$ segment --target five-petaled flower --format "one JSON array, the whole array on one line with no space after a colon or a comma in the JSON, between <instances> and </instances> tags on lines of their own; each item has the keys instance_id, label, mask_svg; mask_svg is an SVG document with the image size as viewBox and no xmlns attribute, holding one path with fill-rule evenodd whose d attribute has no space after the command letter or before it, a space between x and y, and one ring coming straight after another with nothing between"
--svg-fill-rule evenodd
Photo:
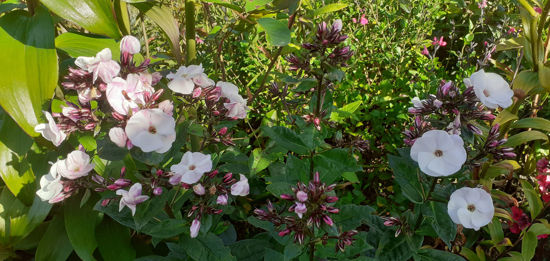
<instances>
[{"instance_id":1,"label":"five-petaled flower","mask_svg":"<svg viewBox=\"0 0 550 261\"><path fill-rule=\"evenodd\" d=\"M154 151L158 153L165 153L170 149L176 137L175 126L175 120L160 109L156 108L157 109L146 109L139 111L132 116L128 121L125 128L126 135L132 144L140 148L144 152L150 152Z\"/></svg>"},{"instance_id":2,"label":"five-petaled flower","mask_svg":"<svg viewBox=\"0 0 550 261\"><path fill-rule=\"evenodd\" d=\"M122 196L120 200L119 209L121 212L125 205L127 207L132 211L132 216L135 215L136 209L136 205L141 203L149 199L149 196L145 195L141 195L142 193L142 185L139 183L134 183L136 184L132 185L128 191L122 189L116 190L116 194Z\"/></svg>"},{"instance_id":3,"label":"five-petaled flower","mask_svg":"<svg viewBox=\"0 0 550 261\"><path fill-rule=\"evenodd\" d=\"M36 193L43 201L47 201L52 204L63 200L65 197L63 193L63 185L61 181L61 175L59 175L57 171L57 167L58 161L52 165L48 174L42 176L40 180L40 189Z\"/></svg>"},{"instance_id":4,"label":"five-petaled flower","mask_svg":"<svg viewBox=\"0 0 550 261\"><path fill-rule=\"evenodd\" d=\"M182 157L180 163L171 166L171 172L173 172L173 176L170 178L169 182L173 185L181 183L193 184L199 181L203 175L203 174L212 170L212 163L211 156L198 152L193 152L187 151Z\"/></svg>"},{"instance_id":5,"label":"five-petaled flower","mask_svg":"<svg viewBox=\"0 0 550 261\"><path fill-rule=\"evenodd\" d=\"M462 138L458 135L451 135L444 131L440 130L430 130L417 139L412 146L410 154L412 159L418 162L421 171L430 176L436 177L452 175L461 169L466 160L467 155Z\"/></svg>"},{"instance_id":6,"label":"five-petaled flower","mask_svg":"<svg viewBox=\"0 0 550 261\"><path fill-rule=\"evenodd\" d=\"M231 194L235 196L247 196L249 193L249 187L248 180L245 175L241 174L240 175L240 181L237 182L231 186Z\"/></svg>"},{"instance_id":7,"label":"five-petaled flower","mask_svg":"<svg viewBox=\"0 0 550 261\"><path fill-rule=\"evenodd\" d=\"M453 192L448 203L448 213L454 223L460 224L466 228L477 230L491 222L494 215L494 208L491 195L484 190L479 188L475 188L463 187Z\"/></svg>"},{"instance_id":8,"label":"five-petaled flower","mask_svg":"<svg viewBox=\"0 0 550 261\"><path fill-rule=\"evenodd\" d=\"M174 73L170 73L165 77L172 80L168 83L168 87L174 92L182 94L187 95L192 93L196 84L194 79L198 77L197 82L201 85L206 84L210 81L205 80L206 75L204 74L204 70L201 65L192 65L188 66L182 66Z\"/></svg>"},{"instance_id":9,"label":"five-petaled flower","mask_svg":"<svg viewBox=\"0 0 550 261\"><path fill-rule=\"evenodd\" d=\"M44 138L52 142L56 147L60 145L65 139L67 135L62 131L60 130L52 116L49 112L43 110L44 116L45 114L47 121L48 119L48 123L44 123L36 125L34 129L35 131L36 132L41 133Z\"/></svg>"},{"instance_id":10,"label":"five-petaled flower","mask_svg":"<svg viewBox=\"0 0 550 261\"><path fill-rule=\"evenodd\" d=\"M487 107L491 109L495 109L499 106L503 108L506 108L513 104L512 98L514 94L509 85L501 76L495 73L487 73L482 69L472 74L469 78L464 79L465 86L473 86L475 94L480 101Z\"/></svg>"},{"instance_id":11,"label":"five-petaled flower","mask_svg":"<svg viewBox=\"0 0 550 261\"><path fill-rule=\"evenodd\" d=\"M110 48L106 48L101 51L97 53L95 57L85 57L81 56L76 59L75 64L81 68L93 74L93 82L95 82L99 76L104 83L109 83L120 71L120 66L117 62L112 60L112 54Z\"/></svg>"},{"instance_id":12,"label":"five-petaled flower","mask_svg":"<svg viewBox=\"0 0 550 261\"><path fill-rule=\"evenodd\" d=\"M57 163L57 171L62 177L73 180L87 175L94 168L94 164L90 163L90 159L89 155L84 152L80 150L75 150L67 155L67 158L63 160L59 160Z\"/></svg>"}]
</instances>

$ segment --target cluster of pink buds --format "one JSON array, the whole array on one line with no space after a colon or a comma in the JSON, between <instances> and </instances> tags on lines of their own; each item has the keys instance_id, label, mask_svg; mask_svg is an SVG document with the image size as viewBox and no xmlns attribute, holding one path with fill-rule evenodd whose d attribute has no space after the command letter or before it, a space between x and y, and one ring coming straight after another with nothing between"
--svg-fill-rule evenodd
<instances>
[{"instance_id":1,"label":"cluster of pink buds","mask_svg":"<svg viewBox=\"0 0 550 261\"><path fill-rule=\"evenodd\" d=\"M550 201L550 167L549 160L546 158L541 158L537 163L537 170L539 174L537 177L537 179L539 187L539 192L541 193L543 201L546 203Z\"/></svg>"},{"instance_id":2,"label":"cluster of pink buds","mask_svg":"<svg viewBox=\"0 0 550 261\"><path fill-rule=\"evenodd\" d=\"M99 77L94 84L93 77L93 73L85 70L81 68L76 68L68 67L68 74L64 76L64 80L61 84L65 89L69 90L73 90L77 91L78 96L80 103L84 104L88 104L92 100L98 99L102 96L102 92L106 91L107 85Z\"/></svg>"},{"instance_id":3,"label":"cluster of pink buds","mask_svg":"<svg viewBox=\"0 0 550 261\"><path fill-rule=\"evenodd\" d=\"M83 105L79 106L70 102L66 102L66 106L62 107L62 113L52 113L53 117L57 118L57 125L60 130L67 134L77 131L90 131L94 129L100 120L94 115L89 106Z\"/></svg>"},{"instance_id":4,"label":"cluster of pink buds","mask_svg":"<svg viewBox=\"0 0 550 261\"><path fill-rule=\"evenodd\" d=\"M95 188L94 190L98 192L103 192L108 190L113 191L123 188L127 187L132 184L131 180L124 178L126 170L127 169L123 166L121 170L120 177L116 180L110 176L107 180L101 176L96 174L91 177L92 181L93 181L101 186Z\"/></svg>"},{"instance_id":5,"label":"cluster of pink buds","mask_svg":"<svg viewBox=\"0 0 550 261\"><path fill-rule=\"evenodd\" d=\"M455 129L459 128L464 122L466 127L476 133L481 135L481 131L475 126L467 122L474 120L486 120L491 121L496 118L479 100L476 96L472 86L468 86L462 93L452 82L442 82L435 95L430 94L426 99L421 100L415 97L412 101L414 105L407 110L415 116L420 116L429 121L431 116L435 116L454 120L451 124L457 126L439 126L443 128L449 127Z\"/></svg>"},{"instance_id":6,"label":"cluster of pink buds","mask_svg":"<svg viewBox=\"0 0 550 261\"><path fill-rule=\"evenodd\" d=\"M484 151L489 154L493 154L494 158L498 160L515 158L517 154L513 153L514 149L510 147L499 147L505 143L506 143L507 139L500 139L500 135L499 131L500 125L496 123L490 130L484 146Z\"/></svg>"},{"instance_id":7,"label":"cluster of pink buds","mask_svg":"<svg viewBox=\"0 0 550 261\"><path fill-rule=\"evenodd\" d=\"M404 131L403 134L406 136L404 140L404 143L409 146L412 146L417 138L421 137L427 131L432 129L429 122L425 121L422 120L422 117L418 116L415 119L413 124L409 129Z\"/></svg>"},{"instance_id":8,"label":"cluster of pink buds","mask_svg":"<svg viewBox=\"0 0 550 261\"><path fill-rule=\"evenodd\" d=\"M313 114L309 114L302 116L305 122L312 123L315 127L316 129L320 131L321 129L321 118L324 117L325 112L323 111L322 111L320 117L317 117Z\"/></svg>"},{"instance_id":9,"label":"cluster of pink buds","mask_svg":"<svg viewBox=\"0 0 550 261\"><path fill-rule=\"evenodd\" d=\"M307 184L299 182L296 187L291 188L294 194L281 194L280 198L287 201L291 201L292 205L288 209L286 214L277 210L269 200L267 204L267 211L262 209L255 209L254 212L259 219L271 222L279 229L279 236L285 236L293 233L294 241L303 244L306 236L311 240L314 236L313 229L315 227L319 228L322 223L333 227L334 223L330 215L339 213L339 209L331 206L338 201L338 197L329 195L337 185L333 184L328 186L320 181L319 173L314 173L314 179ZM342 250L346 245L350 245L353 240L351 237L357 233L355 230L342 233L338 238L340 243L338 249ZM296 216L288 215L288 212L296 214Z\"/></svg>"},{"instance_id":10,"label":"cluster of pink buds","mask_svg":"<svg viewBox=\"0 0 550 261\"><path fill-rule=\"evenodd\" d=\"M211 136L215 142L220 142L227 146L232 146L236 144L232 141L232 132L228 132L228 128L227 127L223 127L218 131L213 131L211 135Z\"/></svg>"}]
</instances>

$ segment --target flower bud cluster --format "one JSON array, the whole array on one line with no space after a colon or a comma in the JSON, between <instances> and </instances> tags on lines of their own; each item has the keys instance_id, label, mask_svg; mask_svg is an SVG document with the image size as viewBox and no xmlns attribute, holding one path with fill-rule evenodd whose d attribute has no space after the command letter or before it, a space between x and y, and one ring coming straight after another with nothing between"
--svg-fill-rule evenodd
<instances>
[{"instance_id":1,"label":"flower bud cluster","mask_svg":"<svg viewBox=\"0 0 550 261\"><path fill-rule=\"evenodd\" d=\"M499 147L506 143L507 139L500 139L500 135L499 131L500 125L495 123L490 130L485 143L484 148L485 152L492 155L496 160L511 159L516 158L516 154L514 153L514 149L510 147Z\"/></svg>"}]
</instances>

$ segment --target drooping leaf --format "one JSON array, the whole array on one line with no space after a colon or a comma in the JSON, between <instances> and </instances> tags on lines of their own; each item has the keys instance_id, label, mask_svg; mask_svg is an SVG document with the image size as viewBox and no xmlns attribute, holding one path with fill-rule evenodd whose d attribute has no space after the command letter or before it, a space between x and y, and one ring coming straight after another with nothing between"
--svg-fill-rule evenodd
<instances>
[{"instance_id":1,"label":"drooping leaf","mask_svg":"<svg viewBox=\"0 0 550 261\"><path fill-rule=\"evenodd\" d=\"M121 34L112 11L113 7L110 0L42 0L41 2L50 10L59 16L80 26L93 33L104 35L116 39L121 39Z\"/></svg>"},{"instance_id":2,"label":"drooping leaf","mask_svg":"<svg viewBox=\"0 0 550 261\"><path fill-rule=\"evenodd\" d=\"M539 131L532 130L530 131L524 131L509 137L508 140L503 146L510 147L514 147L532 141L537 140L548 141L548 136L545 134Z\"/></svg>"},{"instance_id":3,"label":"drooping leaf","mask_svg":"<svg viewBox=\"0 0 550 261\"><path fill-rule=\"evenodd\" d=\"M0 18L0 48L2 52L0 59L0 84L2 91L0 98L0 104L6 111L29 136L37 136L34 127L41 121L43 106L53 95L58 80L58 69L57 56L54 45L54 28L52 18L44 7L38 7L34 16L29 16L25 10L18 10L10 12Z\"/></svg>"},{"instance_id":4,"label":"drooping leaf","mask_svg":"<svg viewBox=\"0 0 550 261\"><path fill-rule=\"evenodd\" d=\"M527 231L522 241L522 250L521 255L522 253L523 260L532 260L535 254L535 251L537 247L538 241L537 237L535 233L530 231Z\"/></svg>"},{"instance_id":5,"label":"drooping leaf","mask_svg":"<svg viewBox=\"0 0 550 261\"><path fill-rule=\"evenodd\" d=\"M531 218L535 218L539 214L543 207L543 204L540 198L538 193L534 190L533 186L527 181L523 180L521 180L521 186L529 204L529 208L531 216Z\"/></svg>"},{"instance_id":6,"label":"drooping leaf","mask_svg":"<svg viewBox=\"0 0 550 261\"><path fill-rule=\"evenodd\" d=\"M305 143L295 132L290 129L283 127L279 126L271 127L263 126L262 129L264 135L269 137L275 141L279 145L287 149L299 154L307 154L309 151Z\"/></svg>"},{"instance_id":7,"label":"drooping leaf","mask_svg":"<svg viewBox=\"0 0 550 261\"><path fill-rule=\"evenodd\" d=\"M456 224L452 221L447 212L447 205L443 203L438 202L430 201L428 205L430 219L432 228L434 229L438 236L440 238L449 246L451 246L451 243L455 238L457 232L457 228Z\"/></svg>"},{"instance_id":8,"label":"drooping leaf","mask_svg":"<svg viewBox=\"0 0 550 261\"><path fill-rule=\"evenodd\" d=\"M421 174L419 169L416 163L411 159L392 155L388 155L389 164L393 171L395 176L395 180L400 187L403 193L403 195L413 202L416 203L423 203L424 193L425 189L423 183L420 182L419 178Z\"/></svg>"},{"instance_id":9,"label":"drooping leaf","mask_svg":"<svg viewBox=\"0 0 550 261\"><path fill-rule=\"evenodd\" d=\"M257 20L259 25L263 28L266 33L267 39L270 44L274 46L285 46L289 44L291 39L291 33L288 27L287 21L272 19L274 18L261 18Z\"/></svg>"},{"instance_id":10,"label":"drooping leaf","mask_svg":"<svg viewBox=\"0 0 550 261\"><path fill-rule=\"evenodd\" d=\"M511 128L529 128L541 130L548 132L550 132L550 120L549 120L542 118L537 117L535 118L526 118L519 120L515 122L511 125Z\"/></svg>"},{"instance_id":11,"label":"drooping leaf","mask_svg":"<svg viewBox=\"0 0 550 261\"><path fill-rule=\"evenodd\" d=\"M55 47L64 51L72 57L75 58L82 56L92 57L105 48L109 48L111 50L113 59L119 59L120 51L119 44L112 39L106 38L102 38L90 36L69 32L60 35L55 38Z\"/></svg>"},{"instance_id":12,"label":"drooping leaf","mask_svg":"<svg viewBox=\"0 0 550 261\"><path fill-rule=\"evenodd\" d=\"M136 252L131 244L130 231L129 229L114 221L110 218L105 217L96 230L96 235L99 251L104 260L134 260L136 256Z\"/></svg>"},{"instance_id":13,"label":"drooping leaf","mask_svg":"<svg viewBox=\"0 0 550 261\"><path fill-rule=\"evenodd\" d=\"M170 41L172 53L178 62L182 62L182 56L180 48L180 33L178 24L177 20L173 17L171 12L169 8L151 3L146 2L142 3L137 3L131 4L160 27L166 35Z\"/></svg>"},{"instance_id":14,"label":"drooping leaf","mask_svg":"<svg viewBox=\"0 0 550 261\"><path fill-rule=\"evenodd\" d=\"M97 246L97 242L95 236L96 220L99 213L93 210L93 205L96 201L89 200L81 209L80 204L80 197L74 196L66 200L64 211L64 217L65 227L67 234L72 246L79 257L83 260L95 260L93 253Z\"/></svg>"},{"instance_id":15,"label":"drooping leaf","mask_svg":"<svg viewBox=\"0 0 550 261\"><path fill-rule=\"evenodd\" d=\"M53 219L49 223L48 227L44 235L40 241L37 248L35 258L38 261L61 260L67 260L67 259L73 250L70 242L67 236L64 222L63 215L55 215Z\"/></svg>"},{"instance_id":16,"label":"drooping leaf","mask_svg":"<svg viewBox=\"0 0 550 261\"><path fill-rule=\"evenodd\" d=\"M321 180L326 183L330 184L337 180L341 177L344 172L354 172L362 170L357 161L349 150L337 148L338 149L332 149L315 155L313 159L314 163L314 171L319 172Z\"/></svg>"}]
</instances>

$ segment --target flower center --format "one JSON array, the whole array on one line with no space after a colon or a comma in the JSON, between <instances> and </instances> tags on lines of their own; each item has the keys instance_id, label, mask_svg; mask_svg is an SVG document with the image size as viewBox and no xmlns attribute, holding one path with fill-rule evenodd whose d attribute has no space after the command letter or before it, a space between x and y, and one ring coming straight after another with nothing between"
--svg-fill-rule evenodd
<instances>
[{"instance_id":1,"label":"flower center","mask_svg":"<svg viewBox=\"0 0 550 261\"><path fill-rule=\"evenodd\" d=\"M190 167L189 165L189 170L193 170L197 167L195 165L191 165Z\"/></svg>"},{"instance_id":2,"label":"flower center","mask_svg":"<svg viewBox=\"0 0 550 261\"><path fill-rule=\"evenodd\" d=\"M157 132L156 128L154 126L150 126L148 130L151 134L156 134Z\"/></svg>"},{"instance_id":3,"label":"flower center","mask_svg":"<svg viewBox=\"0 0 550 261\"><path fill-rule=\"evenodd\" d=\"M470 212L474 212L476 208L473 204L471 204L467 206L467 208Z\"/></svg>"},{"instance_id":4,"label":"flower center","mask_svg":"<svg viewBox=\"0 0 550 261\"><path fill-rule=\"evenodd\" d=\"M487 97L491 96L490 95L489 91L485 89L484 91L483 89L483 94Z\"/></svg>"},{"instance_id":5,"label":"flower center","mask_svg":"<svg viewBox=\"0 0 550 261\"><path fill-rule=\"evenodd\" d=\"M435 156L437 157L441 157L443 154L444 153L440 150L436 150L434 153Z\"/></svg>"}]
</instances>

